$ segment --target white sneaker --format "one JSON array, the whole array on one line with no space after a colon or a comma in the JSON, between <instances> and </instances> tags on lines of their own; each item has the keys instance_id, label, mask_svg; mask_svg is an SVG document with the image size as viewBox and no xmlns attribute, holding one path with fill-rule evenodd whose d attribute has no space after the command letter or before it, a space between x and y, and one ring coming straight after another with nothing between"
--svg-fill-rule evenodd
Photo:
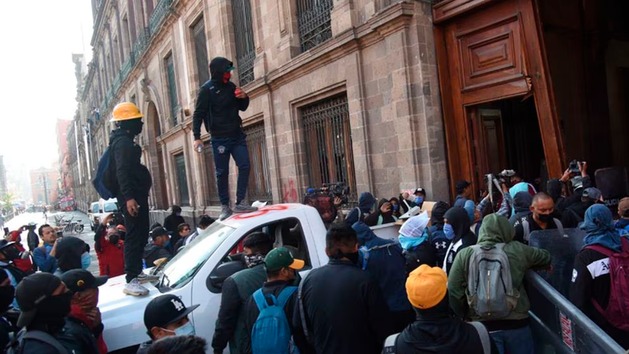
<instances>
[{"instance_id":1,"label":"white sneaker","mask_svg":"<svg viewBox=\"0 0 629 354\"><path fill-rule=\"evenodd\" d=\"M243 199L241 202L235 205L234 209L234 213L247 213L257 211L258 209L257 207L249 206Z\"/></svg>"},{"instance_id":2,"label":"white sneaker","mask_svg":"<svg viewBox=\"0 0 629 354\"><path fill-rule=\"evenodd\" d=\"M123 290L124 293L128 295L137 296L144 296L148 294L148 289L141 285L137 278L133 278L130 282L126 284Z\"/></svg>"}]
</instances>

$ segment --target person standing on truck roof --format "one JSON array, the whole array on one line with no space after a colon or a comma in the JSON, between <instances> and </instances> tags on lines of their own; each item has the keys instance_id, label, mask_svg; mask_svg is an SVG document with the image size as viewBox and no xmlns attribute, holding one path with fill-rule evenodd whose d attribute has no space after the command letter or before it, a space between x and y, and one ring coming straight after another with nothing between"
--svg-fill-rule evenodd
<instances>
[{"instance_id":1,"label":"person standing on truck roof","mask_svg":"<svg viewBox=\"0 0 629 354\"><path fill-rule=\"evenodd\" d=\"M249 104L249 98L246 92L230 81L231 72L234 68L233 63L224 57L214 57L209 64L211 79L202 85L199 91L193 116L194 149L200 153L204 147L201 138L201 123L203 123L207 132L211 133L211 142L216 172L216 178L219 196L222 207L220 217L221 221L232 214L230 202L228 179L230 154L233 157L238 167L238 174L236 198L236 204L233 211L237 213L242 213L256 211L257 209L246 204L245 199L250 169L249 156L247 147L246 136L242 128L242 120L239 115L238 111L245 111Z\"/></svg>"},{"instance_id":2,"label":"person standing on truck roof","mask_svg":"<svg viewBox=\"0 0 629 354\"><path fill-rule=\"evenodd\" d=\"M269 236L262 232L254 232L246 237L243 242L244 258L247 268L234 274L226 279L222 286L221 304L211 345L214 353L222 353L229 341L229 349L231 354L240 354L247 346L244 342L250 337L245 334L246 329L245 320L246 303L249 297L257 290L261 288L266 280L266 272L264 266L264 258L273 249L273 242Z\"/></svg>"},{"instance_id":3,"label":"person standing on truck roof","mask_svg":"<svg viewBox=\"0 0 629 354\"><path fill-rule=\"evenodd\" d=\"M146 278L142 276L142 261L143 251L146 244L149 231L149 214L148 199L149 191L152 185L152 179L149 171L141 162L142 148L134 142L134 138L141 133L143 125L142 114L136 105L130 102L122 102L114 107L112 120L116 126L110 137L109 146L112 150L113 160L118 188L116 195L117 200L121 205L124 216L126 231L124 253L126 279L127 284L122 292L129 295L140 296L148 294L148 290L140 284Z\"/></svg>"}]
</instances>

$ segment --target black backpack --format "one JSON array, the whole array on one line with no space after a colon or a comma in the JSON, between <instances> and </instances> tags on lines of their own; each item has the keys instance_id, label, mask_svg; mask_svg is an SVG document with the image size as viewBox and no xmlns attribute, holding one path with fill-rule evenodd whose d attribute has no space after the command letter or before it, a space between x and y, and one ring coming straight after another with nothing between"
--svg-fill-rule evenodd
<instances>
[{"instance_id":1,"label":"black backpack","mask_svg":"<svg viewBox=\"0 0 629 354\"><path fill-rule=\"evenodd\" d=\"M119 191L119 187L115 170L115 161L111 153L114 143L112 142L105 150L99 160L97 167L96 173L92 181L93 185L100 197L106 200L113 198L115 198Z\"/></svg>"},{"instance_id":2,"label":"black backpack","mask_svg":"<svg viewBox=\"0 0 629 354\"><path fill-rule=\"evenodd\" d=\"M24 352L23 348L24 344L24 340L37 341L47 344L55 348L59 354L69 354L69 351L54 337L48 333L43 331L35 330L27 331L23 329L16 334L16 335L9 343L5 349L5 353L10 354L21 354Z\"/></svg>"}]
</instances>

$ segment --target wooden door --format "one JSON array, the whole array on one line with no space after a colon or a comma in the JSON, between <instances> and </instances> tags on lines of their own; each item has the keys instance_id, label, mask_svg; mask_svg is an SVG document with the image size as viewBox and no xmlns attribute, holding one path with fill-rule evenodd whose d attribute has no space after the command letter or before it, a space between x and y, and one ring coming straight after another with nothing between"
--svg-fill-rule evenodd
<instances>
[{"instance_id":1,"label":"wooden door","mask_svg":"<svg viewBox=\"0 0 629 354\"><path fill-rule=\"evenodd\" d=\"M473 177L474 183L483 189L483 178L486 173L498 173L507 166L503 128L502 113L501 109L472 107L468 109L468 113L473 150L474 172Z\"/></svg>"},{"instance_id":2,"label":"wooden door","mask_svg":"<svg viewBox=\"0 0 629 354\"><path fill-rule=\"evenodd\" d=\"M461 179L474 180L475 188L479 188L476 168L489 168L489 156L474 147L473 139L480 134L493 134L498 128L495 121L487 120L477 127L469 124L470 117L478 114L473 107L480 104L518 96L533 95L538 116L539 126L544 128L543 144L546 163L551 174L560 175L562 171L563 146L549 80L546 76L547 70L538 25L537 13L533 0L507 0L503 1L481 0L445 0L433 7L433 20L435 24L435 40L442 99L450 175L451 182Z\"/></svg>"}]
</instances>

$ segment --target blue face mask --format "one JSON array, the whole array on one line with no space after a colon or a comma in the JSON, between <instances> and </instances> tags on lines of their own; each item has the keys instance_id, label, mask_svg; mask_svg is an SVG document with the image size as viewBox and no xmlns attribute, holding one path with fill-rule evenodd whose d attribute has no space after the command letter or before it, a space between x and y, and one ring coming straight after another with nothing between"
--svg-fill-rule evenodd
<instances>
[{"instance_id":1,"label":"blue face mask","mask_svg":"<svg viewBox=\"0 0 629 354\"><path fill-rule=\"evenodd\" d=\"M167 248L168 247L172 244L171 243L170 236L166 242L163 247Z\"/></svg>"},{"instance_id":2,"label":"blue face mask","mask_svg":"<svg viewBox=\"0 0 629 354\"><path fill-rule=\"evenodd\" d=\"M422 203L423 203L424 199L422 196L416 196L415 199L414 203L418 205Z\"/></svg>"},{"instance_id":3,"label":"blue face mask","mask_svg":"<svg viewBox=\"0 0 629 354\"><path fill-rule=\"evenodd\" d=\"M81 256L81 266L83 270L87 270L91 263L91 256L88 252L84 252Z\"/></svg>"},{"instance_id":4,"label":"blue face mask","mask_svg":"<svg viewBox=\"0 0 629 354\"><path fill-rule=\"evenodd\" d=\"M190 335L194 336L196 333L195 334L195 329L192 323L190 321L185 324L174 330L176 336L186 336Z\"/></svg>"},{"instance_id":5,"label":"blue face mask","mask_svg":"<svg viewBox=\"0 0 629 354\"><path fill-rule=\"evenodd\" d=\"M452 225L445 223L443 229L445 235L448 240L452 240L455 236L455 234Z\"/></svg>"},{"instance_id":6,"label":"blue face mask","mask_svg":"<svg viewBox=\"0 0 629 354\"><path fill-rule=\"evenodd\" d=\"M394 211L398 211L399 209L399 205L395 204L393 205L392 206L392 210Z\"/></svg>"}]
</instances>

